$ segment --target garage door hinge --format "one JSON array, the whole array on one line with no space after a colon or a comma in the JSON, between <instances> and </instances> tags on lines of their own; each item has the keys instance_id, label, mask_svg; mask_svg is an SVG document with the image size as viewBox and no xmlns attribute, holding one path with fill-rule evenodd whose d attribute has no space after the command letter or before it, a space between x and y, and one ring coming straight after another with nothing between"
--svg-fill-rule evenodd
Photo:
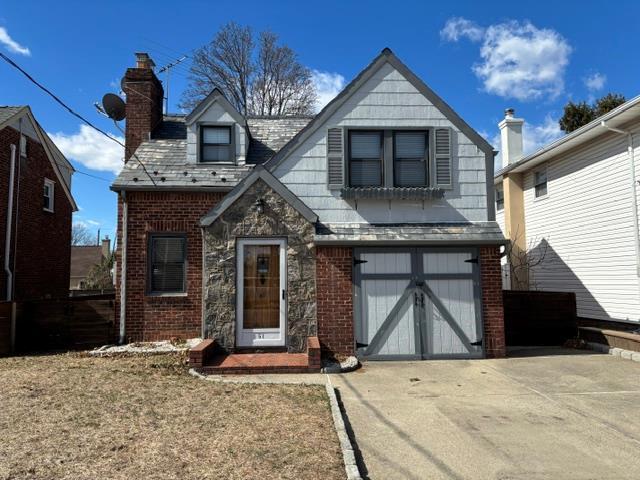
<instances>
[{"instance_id":1,"label":"garage door hinge","mask_svg":"<svg viewBox=\"0 0 640 480\"><path fill-rule=\"evenodd\" d=\"M353 262L356 266L363 263L368 263L368 261L366 260L356 259L354 258Z\"/></svg>"},{"instance_id":2,"label":"garage door hinge","mask_svg":"<svg viewBox=\"0 0 640 480\"><path fill-rule=\"evenodd\" d=\"M466 263L473 263L477 264L479 261L478 257L477 257L469 259L463 261Z\"/></svg>"},{"instance_id":3,"label":"garage door hinge","mask_svg":"<svg viewBox=\"0 0 640 480\"><path fill-rule=\"evenodd\" d=\"M483 340L482 338L480 339L475 342L470 343L470 345L475 346L481 346L483 342Z\"/></svg>"}]
</instances>

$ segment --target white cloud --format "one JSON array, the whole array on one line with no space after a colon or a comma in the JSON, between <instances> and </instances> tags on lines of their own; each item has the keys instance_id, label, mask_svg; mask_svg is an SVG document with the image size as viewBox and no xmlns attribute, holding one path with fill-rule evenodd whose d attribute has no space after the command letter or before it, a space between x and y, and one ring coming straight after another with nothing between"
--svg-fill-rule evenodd
<instances>
[{"instance_id":1,"label":"white cloud","mask_svg":"<svg viewBox=\"0 0 640 480\"><path fill-rule=\"evenodd\" d=\"M73 134L57 133L49 135L57 146L67 158L72 159L91 169L99 171L107 171L117 174L122 169L124 153L122 147L113 141L86 125L81 125L78 133ZM118 140L124 143L123 137L113 136Z\"/></svg>"},{"instance_id":2,"label":"white cloud","mask_svg":"<svg viewBox=\"0 0 640 480\"><path fill-rule=\"evenodd\" d=\"M510 21L492 25L484 29L469 20L462 18L452 18L446 23L440 35L446 40L455 41L463 37L481 42L480 51L481 60L472 67L473 72L483 83L484 91L506 98L513 98L523 101L538 100L542 98L555 98L564 90L564 76L572 49L565 38L552 29L541 29L528 22Z\"/></svg>"},{"instance_id":3,"label":"white cloud","mask_svg":"<svg viewBox=\"0 0 640 480\"><path fill-rule=\"evenodd\" d=\"M8 32L5 27L0 27L0 44L4 45L7 50L14 53L27 56L31 55L29 48L21 45L17 42L11 38Z\"/></svg>"},{"instance_id":4,"label":"white cloud","mask_svg":"<svg viewBox=\"0 0 640 480\"><path fill-rule=\"evenodd\" d=\"M584 84L590 92L595 92L603 89L605 85L607 80L607 76L598 72L589 75L584 78L583 79Z\"/></svg>"},{"instance_id":5,"label":"white cloud","mask_svg":"<svg viewBox=\"0 0 640 480\"><path fill-rule=\"evenodd\" d=\"M547 114L541 124L532 124L525 122L523 129L523 154L527 155L532 153L563 136L564 132L560 129L558 120L553 118L552 114ZM501 139L499 131L489 140L496 150L501 151ZM496 170L502 167L502 163L501 152L496 156Z\"/></svg>"},{"instance_id":6,"label":"white cloud","mask_svg":"<svg viewBox=\"0 0 640 480\"><path fill-rule=\"evenodd\" d=\"M312 70L312 80L316 88L318 98L317 103L317 111L321 110L325 106L337 95L341 92L345 85L345 77L337 73L318 71L320 70Z\"/></svg>"},{"instance_id":7,"label":"white cloud","mask_svg":"<svg viewBox=\"0 0 640 480\"><path fill-rule=\"evenodd\" d=\"M472 41L480 41L484 34L484 29L474 22L470 20L460 17L455 17L448 19L444 27L440 32L441 38L447 41L457 42L461 38L465 37Z\"/></svg>"}]
</instances>

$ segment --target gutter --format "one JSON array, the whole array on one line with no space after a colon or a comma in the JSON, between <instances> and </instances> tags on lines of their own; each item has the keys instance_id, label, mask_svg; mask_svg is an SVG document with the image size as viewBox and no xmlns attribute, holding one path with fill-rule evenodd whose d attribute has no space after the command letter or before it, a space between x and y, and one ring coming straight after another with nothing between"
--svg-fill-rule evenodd
<instances>
[{"instance_id":1,"label":"gutter","mask_svg":"<svg viewBox=\"0 0 640 480\"><path fill-rule=\"evenodd\" d=\"M628 146L631 188L632 194L631 202L633 219L635 251L636 257L636 276L640 278L640 233L638 217L637 194L637 188L634 153L633 132L612 127L610 127L604 120L599 124L603 127L613 132L627 136Z\"/></svg>"},{"instance_id":2,"label":"gutter","mask_svg":"<svg viewBox=\"0 0 640 480\"><path fill-rule=\"evenodd\" d=\"M122 225L121 248L121 257L120 262L121 266L120 297L120 312L119 335L119 344L124 344L126 339L125 331L126 313L126 290L127 256L127 247L128 205L126 197L126 192L122 191L120 194L123 204L122 211Z\"/></svg>"}]
</instances>

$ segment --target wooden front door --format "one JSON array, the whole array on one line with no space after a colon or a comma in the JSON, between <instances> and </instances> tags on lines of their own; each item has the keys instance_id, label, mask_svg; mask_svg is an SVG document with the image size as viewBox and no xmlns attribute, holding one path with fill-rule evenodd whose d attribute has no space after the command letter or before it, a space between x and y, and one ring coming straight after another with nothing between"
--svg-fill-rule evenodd
<instances>
[{"instance_id":1,"label":"wooden front door","mask_svg":"<svg viewBox=\"0 0 640 480\"><path fill-rule=\"evenodd\" d=\"M237 246L238 250L237 321L237 345L241 347L246 346L285 346L286 296L286 256L285 239L240 239Z\"/></svg>"}]
</instances>

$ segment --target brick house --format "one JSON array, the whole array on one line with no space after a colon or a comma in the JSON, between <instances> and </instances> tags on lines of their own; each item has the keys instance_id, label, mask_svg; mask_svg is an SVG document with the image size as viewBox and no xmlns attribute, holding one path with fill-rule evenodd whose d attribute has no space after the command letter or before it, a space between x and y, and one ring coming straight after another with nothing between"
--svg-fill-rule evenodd
<instances>
[{"instance_id":1,"label":"brick house","mask_svg":"<svg viewBox=\"0 0 640 480\"><path fill-rule=\"evenodd\" d=\"M16 107L2 106L0 110L0 237L3 243L2 254L3 273L0 277L0 296L7 300L23 301L50 298L63 298L68 296L72 213L77 207L71 194L71 181L74 169L38 124L28 106Z\"/></svg>"},{"instance_id":2,"label":"brick house","mask_svg":"<svg viewBox=\"0 0 640 480\"><path fill-rule=\"evenodd\" d=\"M387 48L315 117L258 117L241 115L217 88L188 115L162 115L163 90L147 54L138 54L137 66L126 71L122 84L127 97L127 163L111 188L118 193L117 310L121 342L204 336L224 352L285 350L295 356L319 342L325 356L357 355L368 359L474 358L505 356L501 284L500 247L505 241L495 220L493 196L493 148Z\"/></svg>"}]
</instances>

